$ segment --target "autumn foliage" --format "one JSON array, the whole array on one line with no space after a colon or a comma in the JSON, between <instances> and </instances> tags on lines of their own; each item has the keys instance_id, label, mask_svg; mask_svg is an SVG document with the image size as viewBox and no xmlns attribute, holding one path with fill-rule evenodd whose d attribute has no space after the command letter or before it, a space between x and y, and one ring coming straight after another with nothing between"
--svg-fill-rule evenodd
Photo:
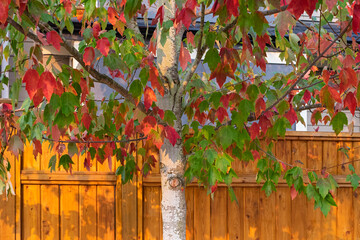
<instances>
[{"instance_id":1,"label":"autumn foliage","mask_svg":"<svg viewBox=\"0 0 360 240\"><path fill-rule=\"evenodd\" d=\"M21 154L25 141L31 141L35 155L41 152L41 142L50 140L54 156L49 166L53 172L60 167L72 171L71 157L76 154L85 154L84 167L89 168L93 161L110 161L114 155L121 164L117 171L125 184L136 174L148 174L154 165L153 146L160 150L167 140L173 147L181 147L186 161L185 180L190 182L196 179L212 193L218 184L225 183L229 186L230 197L235 198L230 184L237 174L231 167L234 161L241 161L245 167L249 161L256 161L259 171L257 177L267 195L275 191L279 178L284 178L291 189L291 197L303 192L326 214L335 203L331 192L338 186L333 177L324 169L309 170L274 157L271 152L274 142L296 123L307 121L300 116L300 110L312 110L311 122L330 124L337 135L350 123L344 111L348 109L353 116L360 105L359 76L359 63L360 1L270 0L266 1L234 0L199 1L195 0L176 1L175 11L170 13L166 6L151 0L144 2L137 0L109 1L76 1L0 0L0 22L1 56L6 59L12 58L13 66L5 67L5 72L14 67L21 77L12 83L10 94L12 104L0 104L0 145L3 150L0 154L0 192L9 185L9 166L2 153L7 149L16 155ZM80 65L79 69L63 64L60 69L51 68L49 62L44 62L41 48L48 45L59 51L67 51ZM289 74L279 72L269 78L266 74L268 69L267 56L269 51L277 52L281 60L293 68ZM167 56L159 47L168 45L172 35L177 36L173 48L176 59L175 67L165 73ZM112 89L112 93L99 101L93 93L95 82ZM28 98L21 106L17 106L21 83L25 85ZM25 38L34 41L34 46L27 52L23 49ZM76 49L69 40L74 34L82 39ZM132 155L136 152L144 157L144 164L139 166ZM315 19L305 23L298 20L304 14ZM358 186L357 175L348 176L354 187ZM7 75L1 74L2 85L8 85ZM296 31L298 25L305 24L304 31ZM260 140L267 142L267 148L261 148ZM142 148L136 148L139 141L143 141ZM106 73L99 71L99 63ZM307 175L309 181L305 183L303 179ZM172 103L171 109L163 107Z\"/></svg>"}]
</instances>

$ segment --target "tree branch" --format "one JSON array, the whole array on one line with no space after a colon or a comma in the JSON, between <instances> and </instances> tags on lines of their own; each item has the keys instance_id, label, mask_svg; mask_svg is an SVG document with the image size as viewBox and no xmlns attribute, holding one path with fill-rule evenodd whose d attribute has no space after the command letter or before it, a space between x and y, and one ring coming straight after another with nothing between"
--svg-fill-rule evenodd
<instances>
[{"instance_id":1,"label":"tree branch","mask_svg":"<svg viewBox=\"0 0 360 240\"><path fill-rule=\"evenodd\" d=\"M99 72L93 68L86 66L83 60L82 56L77 49L70 44L64 37L60 32L63 43L61 45L79 62L81 66L93 76L98 82L106 85L114 90L120 94L127 100L132 103L136 106L136 102L129 92L117 82L108 76ZM38 43L42 44L36 35L31 32L26 33L24 29L17 23L12 19L8 18L8 22L16 29L20 32L27 36ZM38 26L39 26L41 30L47 32L54 29L46 23L39 22ZM140 102L137 106L142 112L148 114L148 111L146 111L144 104Z\"/></svg>"},{"instance_id":2,"label":"tree branch","mask_svg":"<svg viewBox=\"0 0 360 240\"><path fill-rule=\"evenodd\" d=\"M347 27L336 37L322 53L314 59L302 73L298 78L284 94L276 101L267 108L261 115L262 115L267 111L268 111L274 107L282 100L291 93L299 82L301 81L306 74L317 61L322 58L327 51L333 46L335 42L345 34L352 21L349 21L349 23Z\"/></svg>"},{"instance_id":3,"label":"tree branch","mask_svg":"<svg viewBox=\"0 0 360 240\"><path fill-rule=\"evenodd\" d=\"M201 15L200 32L200 36L197 48L197 52L194 63L193 63L191 68L190 69L186 74L182 83L181 84L179 91L179 96L182 96L185 90L188 83L191 79L197 68L206 49L205 45L203 48L202 43L202 42L204 34L204 27L205 9L205 5L203 2L201 5Z\"/></svg>"}]
</instances>

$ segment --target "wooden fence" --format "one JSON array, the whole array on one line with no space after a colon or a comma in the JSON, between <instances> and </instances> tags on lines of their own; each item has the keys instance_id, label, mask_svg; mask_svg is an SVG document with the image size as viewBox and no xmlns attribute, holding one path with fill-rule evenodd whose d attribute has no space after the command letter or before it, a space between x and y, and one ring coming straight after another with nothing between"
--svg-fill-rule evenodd
<instances>
[{"instance_id":1,"label":"wooden fence","mask_svg":"<svg viewBox=\"0 0 360 240\"><path fill-rule=\"evenodd\" d=\"M50 156L46 146L43 146L43 155L34 160L32 153L32 147L28 145L22 158L9 157L12 163L12 178L15 185L16 196L12 196L6 201L4 196L0 196L0 239L121 239L125 240L138 239L162 239L160 205L161 193L159 172L158 168L146 178L138 177L132 184L122 185L113 173L116 167L116 160L109 166L106 161L104 165L94 164L89 172L83 169L83 158L76 158L73 175L58 171L50 174L47 166ZM334 195L339 207L334 207L326 218L302 194L291 201L290 192L284 181L280 181L277 191L268 198L256 183L254 174L256 163L252 162L246 167L236 163L235 168L241 176L232 183L240 205L230 201L225 186L219 186L212 200L203 188L199 188L196 184L191 184L186 188L187 210L187 239L192 240L212 239L216 240L253 239L279 240L284 239L360 239L360 198L344 180L348 170L343 171L341 166L328 170L335 174L341 186ZM348 160L336 149L341 146L351 147L350 159L360 159L360 134L335 136L327 133L292 133L287 134L286 140L277 142L275 153L278 158L293 163L301 161L305 167L314 168L336 165ZM360 162L354 162L355 169L360 169ZM137 160L140 164L142 159L137 156Z\"/></svg>"}]
</instances>

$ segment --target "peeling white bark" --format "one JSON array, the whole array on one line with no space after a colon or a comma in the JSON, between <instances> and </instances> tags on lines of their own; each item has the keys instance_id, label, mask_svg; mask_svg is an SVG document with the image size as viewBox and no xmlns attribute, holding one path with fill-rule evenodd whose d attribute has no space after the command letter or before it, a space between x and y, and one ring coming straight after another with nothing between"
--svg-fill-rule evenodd
<instances>
[{"instance_id":1,"label":"peeling white bark","mask_svg":"<svg viewBox=\"0 0 360 240\"><path fill-rule=\"evenodd\" d=\"M161 204L163 223L163 240L186 240L186 210L184 173L185 169L185 162L181 140L174 147L166 138L160 152L160 166L161 176L162 198ZM166 89L164 97L157 93L157 103L159 108L163 110L172 110L177 118L174 128L179 134L182 127L181 121L182 109L181 97L176 96L180 86L180 82L178 72L178 63L180 46L183 30L177 34L176 30L173 26L168 30L165 43L162 45L160 40L163 33L161 28L158 24L157 49L157 59L158 67L162 77L162 81ZM176 5L175 0L160 0L159 4L164 5L164 22L175 17Z\"/></svg>"},{"instance_id":2,"label":"peeling white bark","mask_svg":"<svg viewBox=\"0 0 360 240\"><path fill-rule=\"evenodd\" d=\"M161 205L162 207L163 229L163 240L186 240L186 203L185 199L184 176L183 178L184 170L184 163L182 159L182 149L180 145L172 146L167 139L160 151L161 167L161 175L162 197Z\"/></svg>"}]
</instances>

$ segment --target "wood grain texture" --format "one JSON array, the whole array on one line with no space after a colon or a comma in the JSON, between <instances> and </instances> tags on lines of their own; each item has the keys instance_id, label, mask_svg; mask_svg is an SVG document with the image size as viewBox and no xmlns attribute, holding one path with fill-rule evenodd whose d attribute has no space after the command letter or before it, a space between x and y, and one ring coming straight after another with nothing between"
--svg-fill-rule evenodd
<instances>
[{"instance_id":1,"label":"wood grain texture","mask_svg":"<svg viewBox=\"0 0 360 240\"><path fill-rule=\"evenodd\" d=\"M97 226L97 186L81 185L79 188L79 218L80 216L79 236L81 240L97 240L97 228L94 226Z\"/></svg>"},{"instance_id":2,"label":"wood grain texture","mask_svg":"<svg viewBox=\"0 0 360 240\"><path fill-rule=\"evenodd\" d=\"M40 240L41 236L41 231L40 222L41 220L40 215L41 211L40 198L40 185L23 185L23 216L22 222L23 220L22 229L23 239L30 240Z\"/></svg>"},{"instance_id":3,"label":"wood grain texture","mask_svg":"<svg viewBox=\"0 0 360 240\"><path fill-rule=\"evenodd\" d=\"M42 185L41 188L41 239L52 240L52 239L56 240L59 239L59 185Z\"/></svg>"},{"instance_id":4,"label":"wood grain texture","mask_svg":"<svg viewBox=\"0 0 360 240\"><path fill-rule=\"evenodd\" d=\"M115 239L115 211L114 213L115 205L115 191L114 193L115 188L112 186L97 186L97 231L98 239L102 239L111 240Z\"/></svg>"},{"instance_id":5,"label":"wood grain texture","mask_svg":"<svg viewBox=\"0 0 360 240\"><path fill-rule=\"evenodd\" d=\"M260 223L259 202L259 193L260 189L256 187L250 187L244 189L244 198L245 206L244 213L245 211L244 226L244 238L247 239L255 240L259 239L260 235Z\"/></svg>"},{"instance_id":6,"label":"wood grain texture","mask_svg":"<svg viewBox=\"0 0 360 240\"><path fill-rule=\"evenodd\" d=\"M218 190L214 193L214 197L212 201L211 199L210 218L211 224L210 228L211 232L211 238L209 239L216 240L226 240L227 236L227 228L228 230L227 222L227 204L228 192L227 188L223 187L216 189Z\"/></svg>"},{"instance_id":7,"label":"wood grain texture","mask_svg":"<svg viewBox=\"0 0 360 240\"><path fill-rule=\"evenodd\" d=\"M59 239L68 239L75 240L79 239L79 186L73 185L65 185L60 187L60 226L61 230L60 234L61 238Z\"/></svg>"},{"instance_id":8,"label":"wood grain texture","mask_svg":"<svg viewBox=\"0 0 360 240\"><path fill-rule=\"evenodd\" d=\"M160 238L160 227L161 229L160 220L160 188L156 187L148 187L150 188L145 188L144 193L144 230L143 235L144 233L144 239L153 240L161 239ZM124 238L125 240L125 236L124 234ZM128 238L126 239L130 239L132 238Z\"/></svg>"},{"instance_id":9,"label":"wood grain texture","mask_svg":"<svg viewBox=\"0 0 360 240\"><path fill-rule=\"evenodd\" d=\"M210 196L206 194L206 190L203 188L197 188L194 192L194 239L197 240L209 240L210 238Z\"/></svg>"}]
</instances>

